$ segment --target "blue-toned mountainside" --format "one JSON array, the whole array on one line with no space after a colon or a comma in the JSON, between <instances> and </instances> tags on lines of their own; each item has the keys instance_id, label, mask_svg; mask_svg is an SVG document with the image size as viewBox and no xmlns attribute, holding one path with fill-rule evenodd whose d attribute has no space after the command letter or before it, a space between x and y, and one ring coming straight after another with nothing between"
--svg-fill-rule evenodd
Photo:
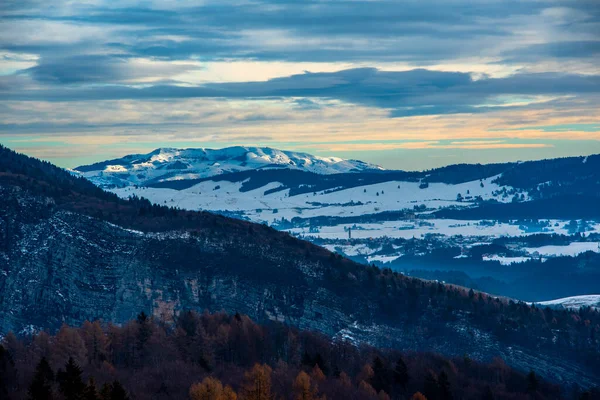
<instances>
[{"instance_id":1,"label":"blue-toned mountainside","mask_svg":"<svg viewBox=\"0 0 600 400\"><path fill-rule=\"evenodd\" d=\"M600 342L596 333L600 328L600 314L595 309L583 308L576 312L535 307L450 285L411 278L393 271L359 264L312 244L266 226L203 212L188 211L156 205L137 197L125 200L99 189L87 181L46 163L0 148L0 315L0 331L26 332L42 328L57 329L62 323L77 324L87 319L101 319L118 323L128 321L143 309L169 324L185 309L238 312L247 314L259 322L278 321L305 329L320 331L330 337L407 350L426 350L487 360L499 355L518 370L527 371L532 368L554 381L587 386L600 383Z\"/></svg>"}]
</instances>

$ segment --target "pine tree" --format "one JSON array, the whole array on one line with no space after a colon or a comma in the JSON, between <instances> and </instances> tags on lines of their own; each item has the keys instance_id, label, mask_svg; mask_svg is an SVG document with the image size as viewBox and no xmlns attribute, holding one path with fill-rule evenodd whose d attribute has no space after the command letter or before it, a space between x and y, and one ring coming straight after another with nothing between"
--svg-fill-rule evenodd
<instances>
[{"instance_id":1,"label":"pine tree","mask_svg":"<svg viewBox=\"0 0 600 400\"><path fill-rule=\"evenodd\" d=\"M139 346L142 347L150 337L151 333L150 321L147 315L143 312L139 313L136 320L139 328L138 336Z\"/></svg>"},{"instance_id":2,"label":"pine tree","mask_svg":"<svg viewBox=\"0 0 600 400\"><path fill-rule=\"evenodd\" d=\"M54 374L46 358L42 356L36 367L35 373L31 384L28 390L28 398L31 400L49 400L53 399L52 384L54 380Z\"/></svg>"},{"instance_id":3,"label":"pine tree","mask_svg":"<svg viewBox=\"0 0 600 400\"><path fill-rule=\"evenodd\" d=\"M426 375L424 382L423 392L426 397L432 399L438 399L439 392L439 388L437 379L435 375L430 371Z\"/></svg>"},{"instance_id":4,"label":"pine tree","mask_svg":"<svg viewBox=\"0 0 600 400\"><path fill-rule=\"evenodd\" d=\"M103 400L109 400L111 399L112 389L112 385L109 383L105 383L102 387L99 394L100 394L100 399Z\"/></svg>"},{"instance_id":5,"label":"pine tree","mask_svg":"<svg viewBox=\"0 0 600 400\"><path fill-rule=\"evenodd\" d=\"M110 399L111 400L130 400L126 391L119 381L115 380L112 384Z\"/></svg>"},{"instance_id":6,"label":"pine tree","mask_svg":"<svg viewBox=\"0 0 600 400\"><path fill-rule=\"evenodd\" d=\"M97 390L94 378L92 377L91 376L84 390L83 400L100 400L100 396Z\"/></svg>"},{"instance_id":7,"label":"pine tree","mask_svg":"<svg viewBox=\"0 0 600 400\"><path fill-rule=\"evenodd\" d=\"M69 357L68 361L65 366L65 370L58 370L56 377L59 384L59 388L66 400L79 400L83 399L84 389L85 391L85 385L82 379L82 369L77 365L72 357Z\"/></svg>"},{"instance_id":8,"label":"pine tree","mask_svg":"<svg viewBox=\"0 0 600 400\"><path fill-rule=\"evenodd\" d=\"M372 367L374 375L370 381L370 383L373 387L378 392L382 390L386 392L390 392L390 379L389 372L384 363L382 359L378 355L373 359Z\"/></svg>"},{"instance_id":9,"label":"pine tree","mask_svg":"<svg viewBox=\"0 0 600 400\"><path fill-rule=\"evenodd\" d=\"M486 387L482 396L482 400L493 400L495 399L494 395L490 386L486 386Z\"/></svg>"},{"instance_id":10,"label":"pine tree","mask_svg":"<svg viewBox=\"0 0 600 400\"><path fill-rule=\"evenodd\" d=\"M399 385L405 389L407 384L408 384L409 378L407 366L402 358L399 358L396 363L394 371L394 379L395 383Z\"/></svg>"},{"instance_id":11,"label":"pine tree","mask_svg":"<svg viewBox=\"0 0 600 400\"><path fill-rule=\"evenodd\" d=\"M3 347L5 346L0 345L0 397L4 397L8 398L8 393L16 381L16 371L13 360L9 352Z\"/></svg>"},{"instance_id":12,"label":"pine tree","mask_svg":"<svg viewBox=\"0 0 600 400\"><path fill-rule=\"evenodd\" d=\"M438 379L438 388L441 400L452 400L452 396L449 379L447 374L444 370L439 374Z\"/></svg>"},{"instance_id":13,"label":"pine tree","mask_svg":"<svg viewBox=\"0 0 600 400\"><path fill-rule=\"evenodd\" d=\"M538 390L539 382L537 376L533 370L531 370L527 376L527 391L530 393L534 393Z\"/></svg>"}]
</instances>

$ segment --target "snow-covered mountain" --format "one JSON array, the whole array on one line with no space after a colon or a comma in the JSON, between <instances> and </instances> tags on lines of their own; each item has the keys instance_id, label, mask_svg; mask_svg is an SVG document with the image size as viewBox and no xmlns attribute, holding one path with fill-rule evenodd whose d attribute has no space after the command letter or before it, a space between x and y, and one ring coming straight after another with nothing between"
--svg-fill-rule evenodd
<instances>
[{"instance_id":1,"label":"snow-covered mountain","mask_svg":"<svg viewBox=\"0 0 600 400\"><path fill-rule=\"evenodd\" d=\"M384 169L379 166L356 160L347 160L335 157L321 157L299 152L285 151L264 147L244 147L239 146L219 149L192 148L188 149L160 148L146 154L135 154L116 159L78 167L74 169L101 187L123 187L135 185L145 185L165 181L199 179L229 173L252 170L282 168L324 174L358 172Z\"/></svg>"},{"instance_id":2,"label":"snow-covered mountain","mask_svg":"<svg viewBox=\"0 0 600 400\"><path fill-rule=\"evenodd\" d=\"M557 308L568 308L577 309L583 307L591 307L600 309L600 295L582 295L580 296L575 296L558 299L536 303L537 305L546 306Z\"/></svg>"}]
</instances>

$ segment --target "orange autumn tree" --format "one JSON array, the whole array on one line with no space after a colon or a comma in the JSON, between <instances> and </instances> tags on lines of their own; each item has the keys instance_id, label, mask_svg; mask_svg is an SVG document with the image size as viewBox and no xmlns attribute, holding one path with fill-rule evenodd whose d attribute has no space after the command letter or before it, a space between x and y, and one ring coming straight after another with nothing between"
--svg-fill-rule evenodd
<instances>
[{"instance_id":1,"label":"orange autumn tree","mask_svg":"<svg viewBox=\"0 0 600 400\"><path fill-rule=\"evenodd\" d=\"M200 383L193 384L190 388L189 395L192 400L237 400L237 396L230 386L223 387L222 383L218 379L211 377L207 377Z\"/></svg>"},{"instance_id":2,"label":"orange autumn tree","mask_svg":"<svg viewBox=\"0 0 600 400\"><path fill-rule=\"evenodd\" d=\"M311 379L309 375L304 371L300 371L293 383L293 387L294 399L299 400L312 400L317 399L317 389L316 385L311 384Z\"/></svg>"},{"instance_id":3,"label":"orange autumn tree","mask_svg":"<svg viewBox=\"0 0 600 400\"><path fill-rule=\"evenodd\" d=\"M242 389L243 396L241 397L245 400L272 400L271 387L271 377L272 369L266 364L261 365L256 363L251 370L245 373L245 382Z\"/></svg>"},{"instance_id":4,"label":"orange autumn tree","mask_svg":"<svg viewBox=\"0 0 600 400\"><path fill-rule=\"evenodd\" d=\"M427 400L427 396L426 398L421 392L416 392L411 398L411 400Z\"/></svg>"}]
</instances>

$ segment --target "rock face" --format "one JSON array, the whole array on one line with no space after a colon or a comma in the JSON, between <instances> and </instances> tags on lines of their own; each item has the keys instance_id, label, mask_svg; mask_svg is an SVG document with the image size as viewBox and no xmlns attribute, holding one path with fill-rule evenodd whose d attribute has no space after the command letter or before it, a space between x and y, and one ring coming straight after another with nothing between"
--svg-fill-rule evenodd
<instances>
[{"instance_id":1,"label":"rock face","mask_svg":"<svg viewBox=\"0 0 600 400\"><path fill-rule=\"evenodd\" d=\"M597 314L557 315L557 329L551 329L545 321L546 316L524 304L508 304L491 297L467 292L462 289L405 277L395 273L353 263L318 247L263 226L207 214L173 211L170 218L164 217L165 208L144 208L101 192L60 171L51 170L51 174L34 168L30 175L3 171L0 166L0 333L45 329L56 330L62 323L75 324L96 319L118 323L134 318L142 310L168 322L179 312L188 309L246 313L259 322L276 320L348 340L410 350L427 350L488 360L499 355L513 366L526 370L533 369L549 378L589 385L600 382L597 341L589 342L590 332L600 319ZM177 229L183 224L193 222L199 217L196 229ZM573 322L578 315L589 320L585 325ZM158 226L155 230L136 231L139 226ZM161 225L157 225L155 215L161 215ZM115 225L119 220L125 221L124 227ZM138 217L128 214L133 209Z\"/></svg>"}]
</instances>

